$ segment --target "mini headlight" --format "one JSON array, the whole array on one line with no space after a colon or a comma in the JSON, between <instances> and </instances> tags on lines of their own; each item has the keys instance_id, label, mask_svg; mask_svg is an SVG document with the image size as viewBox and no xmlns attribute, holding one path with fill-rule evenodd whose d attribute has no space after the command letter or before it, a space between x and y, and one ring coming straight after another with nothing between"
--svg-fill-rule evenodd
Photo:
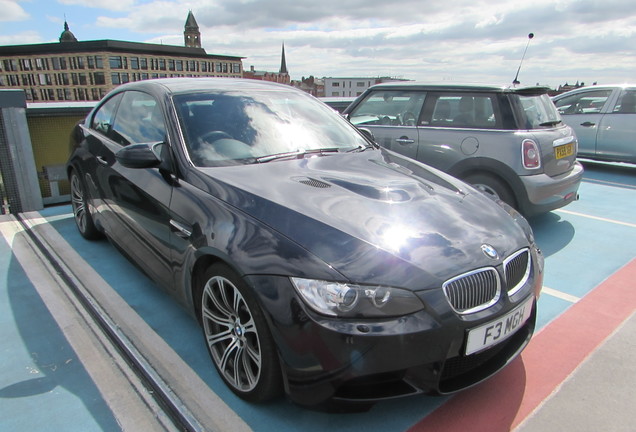
<instances>
[{"instance_id":1,"label":"mini headlight","mask_svg":"<svg viewBox=\"0 0 636 432\"><path fill-rule=\"evenodd\" d=\"M423 309L423 305L416 295L410 291L396 288L380 286L362 286L354 284L344 283L298 278L291 278L292 283L307 305L319 313L331 316L350 317L386 317L406 315Z\"/></svg>"}]
</instances>

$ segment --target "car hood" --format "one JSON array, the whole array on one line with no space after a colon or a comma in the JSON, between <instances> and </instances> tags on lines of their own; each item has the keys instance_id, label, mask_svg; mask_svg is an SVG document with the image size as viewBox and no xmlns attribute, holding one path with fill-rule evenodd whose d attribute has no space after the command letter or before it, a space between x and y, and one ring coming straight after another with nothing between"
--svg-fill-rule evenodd
<instances>
[{"instance_id":1,"label":"car hood","mask_svg":"<svg viewBox=\"0 0 636 432\"><path fill-rule=\"evenodd\" d=\"M437 286L448 278L471 269L498 264L505 257L529 243L519 225L496 203L457 180L436 170L383 149L347 154L338 154L260 164L199 169L201 185L213 195L264 223L314 254L350 281L408 287L414 290ZM494 260L485 256L481 249L482 244L489 244L497 250L500 258Z\"/></svg>"}]
</instances>

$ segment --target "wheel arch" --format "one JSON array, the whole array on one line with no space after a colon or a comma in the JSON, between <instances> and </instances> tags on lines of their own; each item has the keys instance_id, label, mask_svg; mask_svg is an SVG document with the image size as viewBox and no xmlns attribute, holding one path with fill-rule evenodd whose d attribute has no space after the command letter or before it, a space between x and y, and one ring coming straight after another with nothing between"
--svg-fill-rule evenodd
<instances>
[{"instance_id":1,"label":"wheel arch","mask_svg":"<svg viewBox=\"0 0 636 432\"><path fill-rule=\"evenodd\" d=\"M484 174L492 176L499 180L507 187L514 196L517 206L522 210L528 206L528 196L522 181L517 173L509 166L499 161L488 158L471 158L460 161L448 170L448 173L462 180L472 175L479 174Z\"/></svg>"}]
</instances>

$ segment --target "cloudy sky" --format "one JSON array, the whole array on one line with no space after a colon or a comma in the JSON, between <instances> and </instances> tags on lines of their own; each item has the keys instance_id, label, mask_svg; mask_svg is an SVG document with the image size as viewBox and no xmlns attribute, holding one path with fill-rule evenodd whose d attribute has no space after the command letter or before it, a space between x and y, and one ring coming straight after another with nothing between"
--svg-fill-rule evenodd
<instances>
[{"instance_id":1,"label":"cloudy sky","mask_svg":"<svg viewBox=\"0 0 636 432\"><path fill-rule=\"evenodd\" d=\"M556 87L560 84L580 82L601 84L636 81L636 3L631 0L342 0L0 0L0 45L53 42L58 40L65 18L78 40L109 39L183 45L183 28L188 11L192 10L200 27L203 48L210 54L221 54L245 57L244 65L247 70L253 64L257 70L277 71L280 65L281 44L285 44L287 63L292 79L313 75L317 77L365 77L388 76L427 81L484 82L508 84L513 80L526 46L527 50L519 78L522 84L532 85L538 83Z\"/></svg>"}]
</instances>

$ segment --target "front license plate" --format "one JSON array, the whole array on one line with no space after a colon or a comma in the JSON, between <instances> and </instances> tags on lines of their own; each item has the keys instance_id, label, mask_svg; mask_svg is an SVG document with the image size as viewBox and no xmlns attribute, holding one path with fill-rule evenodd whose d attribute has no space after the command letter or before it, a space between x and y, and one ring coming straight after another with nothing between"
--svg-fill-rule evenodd
<instances>
[{"instance_id":1,"label":"front license plate","mask_svg":"<svg viewBox=\"0 0 636 432\"><path fill-rule=\"evenodd\" d=\"M502 317L498 319L482 325L469 331L468 336L465 354L469 355L485 349L502 341L513 335L528 319L532 313L533 298L530 298L521 305Z\"/></svg>"},{"instance_id":2,"label":"front license plate","mask_svg":"<svg viewBox=\"0 0 636 432\"><path fill-rule=\"evenodd\" d=\"M556 159L561 159L570 156L574 155L574 147L575 149L574 143L569 143L564 145L558 146L554 148L555 154Z\"/></svg>"}]
</instances>

